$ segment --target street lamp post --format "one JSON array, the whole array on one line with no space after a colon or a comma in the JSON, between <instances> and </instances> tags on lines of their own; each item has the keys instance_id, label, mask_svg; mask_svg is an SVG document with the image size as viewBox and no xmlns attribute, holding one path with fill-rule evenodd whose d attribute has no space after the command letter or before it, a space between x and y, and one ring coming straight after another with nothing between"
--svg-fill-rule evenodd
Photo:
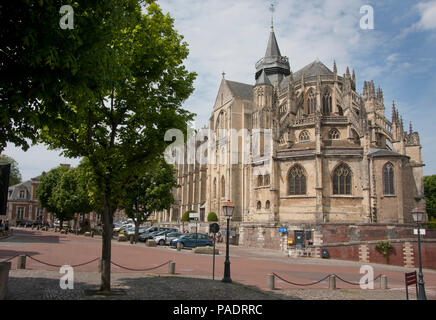
<instances>
[{"instance_id":1,"label":"street lamp post","mask_svg":"<svg viewBox=\"0 0 436 320\"><path fill-rule=\"evenodd\" d=\"M226 259L224 265L224 276L222 280L222 282L231 283L232 281L230 275L230 271L229 250L229 223L230 219L232 216L234 208L234 204L232 202L228 201L223 205L223 212L227 219L227 223L226 242Z\"/></svg>"},{"instance_id":2,"label":"street lamp post","mask_svg":"<svg viewBox=\"0 0 436 320\"><path fill-rule=\"evenodd\" d=\"M418 247L419 267L419 271L418 290L418 300L426 300L426 296L423 278L422 267L421 251L420 230L420 225L425 219L425 212L415 207L412 211L412 215L413 219L417 224L418 230L417 235L418 233Z\"/></svg>"}]
</instances>

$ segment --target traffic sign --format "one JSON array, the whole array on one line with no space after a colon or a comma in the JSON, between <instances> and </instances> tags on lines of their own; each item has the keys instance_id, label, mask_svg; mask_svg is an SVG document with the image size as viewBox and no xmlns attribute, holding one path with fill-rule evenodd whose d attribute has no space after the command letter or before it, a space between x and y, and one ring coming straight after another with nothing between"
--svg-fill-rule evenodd
<instances>
[{"instance_id":1,"label":"traffic sign","mask_svg":"<svg viewBox=\"0 0 436 320\"><path fill-rule=\"evenodd\" d=\"M426 229L420 229L420 235L425 235L426 233ZM418 235L418 229L414 229L414 235Z\"/></svg>"},{"instance_id":2,"label":"traffic sign","mask_svg":"<svg viewBox=\"0 0 436 320\"><path fill-rule=\"evenodd\" d=\"M286 233L287 232L287 228L285 227L280 227L278 231L281 233Z\"/></svg>"},{"instance_id":3,"label":"traffic sign","mask_svg":"<svg viewBox=\"0 0 436 320\"><path fill-rule=\"evenodd\" d=\"M189 213L189 218L200 218L200 214L196 212L191 212L193 213Z\"/></svg>"},{"instance_id":4,"label":"traffic sign","mask_svg":"<svg viewBox=\"0 0 436 320\"><path fill-rule=\"evenodd\" d=\"M218 233L218 232L220 229L219 225L216 223L212 223L210 226L210 232L214 233Z\"/></svg>"}]
</instances>

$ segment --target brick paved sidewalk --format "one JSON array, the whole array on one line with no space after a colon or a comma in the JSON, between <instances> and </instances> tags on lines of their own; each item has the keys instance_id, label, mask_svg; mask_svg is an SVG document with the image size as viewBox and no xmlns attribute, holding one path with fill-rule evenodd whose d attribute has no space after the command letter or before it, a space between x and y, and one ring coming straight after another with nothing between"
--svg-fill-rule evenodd
<instances>
[{"instance_id":1,"label":"brick paved sidewalk","mask_svg":"<svg viewBox=\"0 0 436 320\"><path fill-rule=\"evenodd\" d=\"M58 272L41 270L11 270L8 285L9 289L8 300L97 300L101 299L116 300L405 300L405 293L397 290L378 290L342 289L335 290L321 289L290 289L268 290L262 291L257 288L246 286L236 282L228 284L199 277L171 276L161 276L149 274L116 273L112 274L112 287L114 294L105 296L95 294L95 290L99 290L100 274L87 272L75 272L74 289L70 290L60 289L59 282L61 276ZM413 292L410 296L411 300L417 299Z\"/></svg>"}]
</instances>

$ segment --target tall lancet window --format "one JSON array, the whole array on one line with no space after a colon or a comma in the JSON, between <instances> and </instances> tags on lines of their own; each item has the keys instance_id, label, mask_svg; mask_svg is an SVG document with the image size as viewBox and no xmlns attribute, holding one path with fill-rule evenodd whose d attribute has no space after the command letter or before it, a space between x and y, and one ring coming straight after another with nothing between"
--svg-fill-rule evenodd
<instances>
[{"instance_id":1,"label":"tall lancet window","mask_svg":"<svg viewBox=\"0 0 436 320\"><path fill-rule=\"evenodd\" d=\"M352 174L351 170L348 165L344 164L341 165L335 169L333 176L333 194L338 195L351 195L351 182Z\"/></svg>"},{"instance_id":2,"label":"tall lancet window","mask_svg":"<svg viewBox=\"0 0 436 320\"><path fill-rule=\"evenodd\" d=\"M316 103L316 98L315 94L314 94L312 89L310 89L308 95L307 106L308 104L308 114L313 114L315 113Z\"/></svg>"},{"instance_id":3,"label":"tall lancet window","mask_svg":"<svg viewBox=\"0 0 436 320\"><path fill-rule=\"evenodd\" d=\"M302 195L306 194L306 176L303 168L299 165L295 165L289 172L288 178L289 188L289 194L292 195Z\"/></svg>"},{"instance_id":4,"label":"tall lancet window","mask_svg":"<svg viewBox=\"0 0 436 320\"><path fill-rule=\"evenodd\" d=\"M225 196L225 180L224 176L222 176L221 181L221 197L224 198Z\"/></svg>"},{"instance_id":5,"label":"tall lancet window","mask_svg":"<svg viewBox=\"0 0 436 320\"><path fill-rule=\"evenodd\" d=\"M384 195L393 195L395 194L394 183L394 167L391 163L387 163L383 168L383 173L384 191Z\"/></svg>"},{"instance_id":6,"label":"tall lancet window","mask_svg":"<svg viewBox=\"0 0 436 320\"><path fill-rule=\"evenodd\" d=\"M330 92L327 88L324 92L322 99L322 112L324 115L332 113L332 97Z\"/></svg>"}]
</instances>

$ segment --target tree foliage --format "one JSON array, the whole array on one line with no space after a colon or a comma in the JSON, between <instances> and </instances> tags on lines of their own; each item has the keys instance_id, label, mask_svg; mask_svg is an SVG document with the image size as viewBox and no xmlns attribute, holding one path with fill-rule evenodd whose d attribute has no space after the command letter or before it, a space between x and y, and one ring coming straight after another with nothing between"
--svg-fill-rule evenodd
<instances>
[{"instance_id":1,"label":"tree foliage","mask_svg":"<svg viewBox=\"0 0 436 320\"><path fill-rule=\"evenodd\" d=\"M42 174L38 187L36 191L37 198L41 206L56 216L61 222L73 219L75 214L84 214L92 211L92 207L89 199L85 168L82 164L75 168L70 168L66 166L60 166Z\"/></svg>"},{"instance_id":2,"label":"tree foliage","mask_svg":"<svg viewBox=\"0 0 436 320\"><path fill-rule=\"evenodd\" d=\"M189 211L185 211L182 217L182 222L188 222L190 220L189 215L189 214L195 212L190 210Z\"/></svg>"},{"instance_id":3,"label":"tree foliage","mask_svg":"<svg viewBox=\"0 0 436 320\"><path fill-rule=\"evenodd\" d=\"M63 173L60 179L54 189L52 195L54 204L58 209L68 220L74 217L74 214L85 214L92 211L88 195L85 174L82 167L80 166L76 168L71 168Z\"/></svg>"},{"instance_id":4,"label":"tree foliage","mask_svg":"<svg viewBox=\"0 0 436 320\"><path fill-rule=\"evenodd\" d=\"M29 146L29 142L36 142L38 137L38 129L47 125L58 126L62 124L52 115L69 108L68 100L65 99L66 95L92 95L92 90L97 89L96 76L105 69L101 67L107 60L113 23L118 23L138 7L138 1L128 0L103 0L99 1L89 0L76 1L70 0L61 1L55 0L18 0L14 1L2 1L0 9L0 154L6 146L6 142L10 142L26 150ZM74 29L61 29L59 23L61 16L59 12L62 5L71 5L74 11ZM113 19L115 15L120 18Z\"/></svg>"},{"instance_id":5,"label":"tree foliage","mask_svg":"<svg viewBox=\"0 0 436 320\"><path fill-rule=\"evenodd\" d=\"M40 182L36 190L36 194L39 204L49 212L54 214L56 218L62 221L60 222L69 220L73 218L67 214L58 204L56 192L59 190L58 185L61 180L64 173L70 169L66 166L60 166L55 168L54 168L47 172L43 172L40 178Z\"/></svg>"},{"instance_id":6,"label":"tree foliage","mask_svg":"<svg viewBox=\"0 0 436 320\"><path fill-rule=\"evenodd\" d=\"M103 266L101 290L110 290L110 265L113 216L116 209L120 208L129 188L137 184L140 176L167 147L164 137L166 131L173 128L186 131L186 123L194 116L180 107L193 91L194 73L188 72L183 64L188 54L187 44L174 28L174 21L168 14L164 15L158 5L153 1L146 1L145 14L141 13L139 1L130 1L110 1L110 6L105 12L104 22L100 25L92 25L97 30L91 29L78 18L75 23L81 29L86 28L88 32L95 33L95 42L92 46L97 55L89 52L82 53L78 73L84 72L86 81L80 83L80 88L65 86L61 88L62 108L52 108L53 102L48 99L41 102L48 111L40 114L45 123L40 132L40 137L50 148L61 149L67 157L86 157L88 172L92 176L93 186L92 193L93 201L99 204L104 224L102 254Z\"/></svg>"},{"instance_id":7,"label":"tree foliage","mask_svg":"<svg viewBox=\"0 0 436 320\"><path fill-rule=\"evenodd\" d=\"M429 176L425 176L424 179L424 189L426 205L426 210L429 215L434 219L436 219L436 175L433 175Z\"/></svg>"},{"instance_id":8,"label":"tree foliage","mask_svg":"<svg viewBox=\"0 0 436 320\"><path fill-rule=\"evenodd\" d=\"M12 186L18 184L22 182L22 177L18 167L18 163L12 158L6 155L0 155L0 164L11 164L10 174L9 181L9 186Z\"/></svg>"},{"instance_id":9,"label":"tree foliage","mask_svg":"<svg viewBox=\"0 0 436 320\"><path fill-rule=\"evenodd\" d=\"M137 239L139 225L146 221L151 214L157 211L169 210L174 201L173 192L173 188L177 187L177 183L175 177L175 170L173 166L166 163L164 159L161 158L155 162L151 163L145 172L141 176L138 183L128 188L122 207L124 209L127 216L135 221L136 230L135 234Z\"/></svg>"}]
</instances>

